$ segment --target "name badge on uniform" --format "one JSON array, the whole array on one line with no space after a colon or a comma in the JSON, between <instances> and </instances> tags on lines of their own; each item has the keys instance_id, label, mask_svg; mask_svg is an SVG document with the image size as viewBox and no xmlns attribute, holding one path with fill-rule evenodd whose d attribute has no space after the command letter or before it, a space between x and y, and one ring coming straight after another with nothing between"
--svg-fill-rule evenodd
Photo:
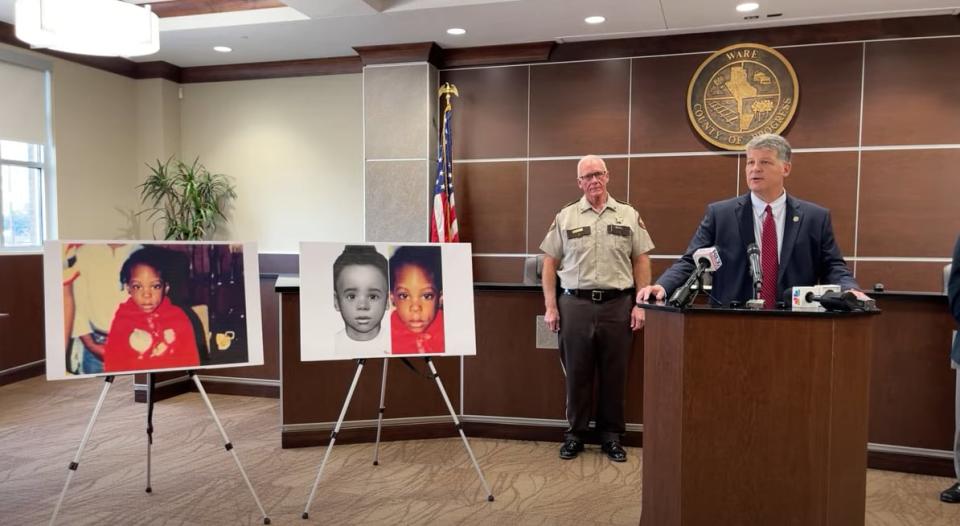
<instances>
[{"instance_id":1,"label":"name badge on uniform","mask_svg":"<svg viewBox=\"0 0 960 526\"><path fill-rule=\"evenodd\" d=\"M574 239L591 235L591 230L590 226L584 226L573 229L567 230L567 235L568 239Z\"/></svg>"},{"instance_id":2,"label":"name badge on uniform","mask_svg":"<svg viewBox=\"0 0 960 526\"><path fill-rule=\"evenodd\" d=\"M607 226L607 230L608 234L619 236L627 237L631 236L632 232L630 226L620 225L611 225L613 224Z\"/></svg>"}]
</instances>

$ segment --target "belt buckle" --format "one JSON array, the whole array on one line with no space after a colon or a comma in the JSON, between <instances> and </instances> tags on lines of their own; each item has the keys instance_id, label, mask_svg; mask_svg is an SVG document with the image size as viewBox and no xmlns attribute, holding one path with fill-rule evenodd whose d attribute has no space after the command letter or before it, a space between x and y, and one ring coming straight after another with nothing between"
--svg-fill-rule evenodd
<instances>
[{"instance_id":1,"label":"belt buckle","mask_svg":"<svg viewBox=\"0 0 960 526\"><path fill-rule=\"evenodd\" d=\"M591 300L598 303L602 301L603 291L599 290L592 290L591 293Z\"/></svg>"}]
</instances>

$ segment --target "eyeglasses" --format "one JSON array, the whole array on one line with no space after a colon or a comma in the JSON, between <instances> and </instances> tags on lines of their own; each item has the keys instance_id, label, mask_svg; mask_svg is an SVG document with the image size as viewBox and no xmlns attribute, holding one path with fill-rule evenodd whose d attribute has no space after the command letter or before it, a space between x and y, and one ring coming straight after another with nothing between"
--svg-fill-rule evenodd
<instances>
[{"instance_id":1,"label":"eyeglasses","mask_svg":"<svg viewBox=\"0 0 960 526\"><path fill-rule=\"evenodd\" d=\"M577 177L581 181L588 181L594 179L599 179L604 176L607 175L607 171L597 171L593 172Z\"/></svg>"}]
</instances>

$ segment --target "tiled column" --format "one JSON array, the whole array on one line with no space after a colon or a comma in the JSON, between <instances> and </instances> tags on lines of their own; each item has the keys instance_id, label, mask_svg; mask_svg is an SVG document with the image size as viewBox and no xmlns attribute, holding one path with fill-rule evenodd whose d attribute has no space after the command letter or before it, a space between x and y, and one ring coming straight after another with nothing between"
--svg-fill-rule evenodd
<instances>
[{"instance_id":1,"label":"tiled column","mask_svg":"<svg viewBox=\"0 0 960 526\"><path fill-rule=\"evenodd\" d=\"M436 155L436 95L438 76L437 69L427 61L411 63L366 65L363 74L364 104L364 142L365 172L364 177L365 235L366 241L405 241L422 242L428 240L428 217Z\"/></svg>"}]
</instances>

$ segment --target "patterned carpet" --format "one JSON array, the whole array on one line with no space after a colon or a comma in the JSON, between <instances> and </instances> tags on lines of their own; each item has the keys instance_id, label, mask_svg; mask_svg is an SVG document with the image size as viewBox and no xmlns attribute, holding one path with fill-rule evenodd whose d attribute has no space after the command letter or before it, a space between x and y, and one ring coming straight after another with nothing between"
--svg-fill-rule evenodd
<instances>
[{"instance_id":1,"label":"patterned carpet","mask_svg":"<svg viewBox=\"0 0 960 526\"><path fill-rule=\"evenodd\" d=\"M459 438L383 443L378 466L372 466L372 444L335 445L306 522L300 518L325 448L280 449L278 400L239 396L211 395L211 400L273 524L463 524L544 525L637 524L640 516L642 449L629 449L628 463L611 463L594 447L572 462L557 459L557 443L471 439L471 445L497 500L489 502ZM144 492L146 472L145 405L132 403L132 378L122 376L113 385L62 506L57 524L233 525L261 523L260 514L199 395L191 392L160 403L156 407L151 495ZM36 378L0 387L0 524L47 524L103 384L94 380L51 382ZM874 526L901 525L960 525L960 505L945 505L936 500L939 492L951 483L949 479L869 470L866 524Z\"/></svg>"}]
</instances>

